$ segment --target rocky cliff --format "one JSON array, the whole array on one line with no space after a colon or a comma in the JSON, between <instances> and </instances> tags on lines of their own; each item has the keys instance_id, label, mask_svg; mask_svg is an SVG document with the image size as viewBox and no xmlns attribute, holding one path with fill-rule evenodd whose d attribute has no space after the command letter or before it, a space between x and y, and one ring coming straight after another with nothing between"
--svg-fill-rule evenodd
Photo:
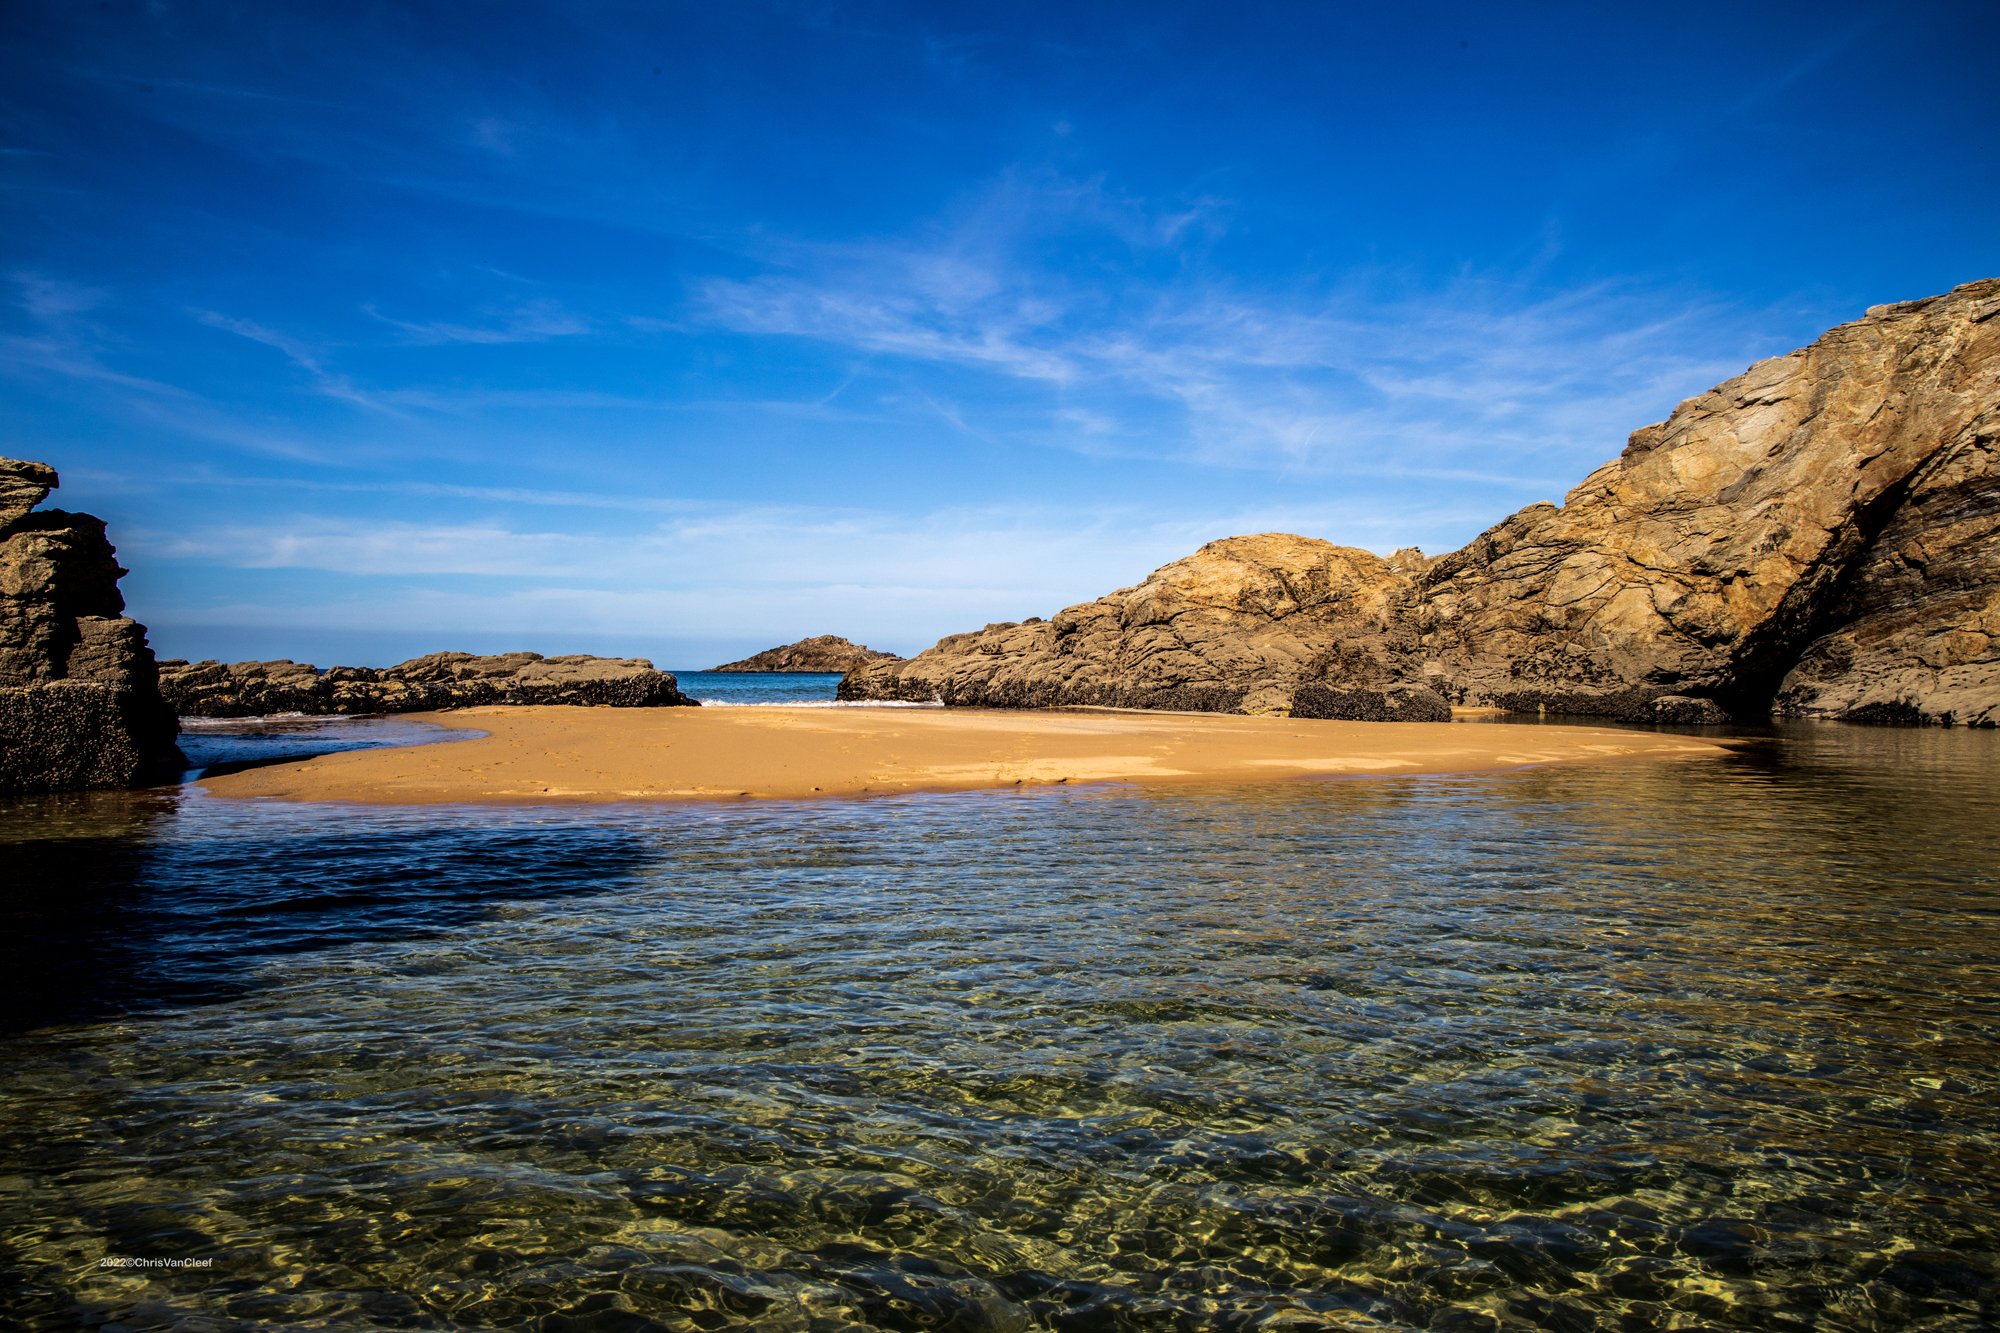
<instances>
[{"instance_id":1,"label":"rocky cliff","mask_svg":"<svg viewBox=\"0 0 2000 1333\"><path fill-rule=\"evenodd\" d=\"M155 665L143 627L125 616L118 581L123 575L101 521L88 515L35 508L59 482L56 472L44 464L0 458L0 793L128 786L171 777L180 767L174 719L158 692Z\"/></svg>"},{"instance_id":2,"label":"rocky cliff","mask_svg":"<svg viewBox=\"0 0 2000 1333\"><path fill-rule=\"evenodd\" d=\"M857 645L840 636L820 635L763 651L745 659L710 668L715 673L846 673L877 662L901 661L896 655Z\"/></svg>"},{"instance_id":3,"label":"rocky cliff","mask_svg":"<svg viewBox=\"0 0 2000 1333\"><path fill-rule=\"evenodd\" d=\"M1670 721L1782 715L1989 725L2000 720L2000 471L2000 280L1984 280L1935 298L1873 309L1799 351L1763 362L1633 434L1625 450L1555 504L1531 505L1435 562L1407 552L1390 561L1309 539L1268 535L1215 542L1136 586L1041 621L951 637L907 662L862 669L841 684L843 698L940 698L949 703L1019 706L1084 703L1370 717L1432 716L1443 701Z\"/></svg>"},{"instance_id":4,"label":"rocky cliff","mask_svg":"<svg viewBox=\"0 0 2000 1333\"><path fill-rule=\"evenodd\" d=\"M1738 715L1762 715L1819 638L1839 635L1900 591L1929 603L1909 624L1860 633L1898 659L1912 654L1915 623L1957 634L1961 607L1933 586L1952 573L1881 569L1884 537L1904 547L1943 524L1978 522L1966 509L1993 511L1992 441L2000 422L2000 282L1988 280L1937 298L1875 309L1797 352L1763 362L1678 408L1666 422L1635 432L1624 452L1572 489L1563 505L1524 509L1435 565L1425 581L1419 622L1427 657L1457 696L1519 708L1640 716L1663 694L1705 698ZM1905 701L1919 713L1959 712L1912 696ZM1829 671L1842 653L1831 645L1812 654ZM1804 706L1804 683L1784 706Z\"/></svg>"},{"instance_id":5,"label":"rocky cliff","mask_svg":"<svg viewBox=\"0 0 2000 1333\"><path fill-rule=\"evenodd\" d=\"M167 700L182 717L238 717L288 713L319 714L392 713L487 705L580 705L626 707L699 706L679 691L676 679L644 660L567 656L548 658L527 651L486 657L443 651L386 668L336 667L325 670L287 660L237 663L169 661L160 663L160 687Z\"/></svg>"}]
</instances>

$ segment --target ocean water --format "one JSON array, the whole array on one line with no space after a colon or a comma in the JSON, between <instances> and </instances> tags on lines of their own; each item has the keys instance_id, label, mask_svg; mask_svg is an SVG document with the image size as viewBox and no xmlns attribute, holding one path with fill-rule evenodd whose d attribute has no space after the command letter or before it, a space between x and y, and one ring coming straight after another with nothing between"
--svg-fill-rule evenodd
<instances>
[{"instance_id":1,"label":"ocean water","mask_svg":"<svg viewBox=\"0 0 2000 1333\"><path fill-rule=\"evenodd\" d=\"M1778 728L1718 762L1582 765L1478 776L1160 788L1104 786L815 802L532 809L367 809L225 802L190 789L38 799L0 807L8 1034L0 1038L0 1309L8 1326L47 1328L1012 1329L1985 1329L2000 1319L2000 735L1815 726ZM328 723L340 744L407 742L416 723ZM259 740L191 737L217 763ZM191 1260L200 1267L102 1267L104 1259Z\"/></svg>"},{"instance_id":2,"label":"ocean water","mask_svg":"<svg viewBox=\"0 0 2000 1333\"><path fill-rule=\"evenodd\" d=\"M836 687L842 676L838 673L724 673L689 671L675 673L682 692L706 705L741 705L770 704L835 706Z\"/></svg>"}]
</instances>

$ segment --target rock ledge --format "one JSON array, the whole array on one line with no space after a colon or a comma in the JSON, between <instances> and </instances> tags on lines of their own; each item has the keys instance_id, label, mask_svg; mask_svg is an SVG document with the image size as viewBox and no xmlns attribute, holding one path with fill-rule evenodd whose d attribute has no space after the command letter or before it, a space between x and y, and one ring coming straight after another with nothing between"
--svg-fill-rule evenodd
<instances>
[{"instance_id":1,"label":"rock ledge","mask_svg":"<svg viewBox=\"0 0 2000 1333\"><path fill-rule=\"evenodd\" d=\"M491 705L558 705L628 707L697 706L697 701L681 693L675 678L642 659L614 659L577 655L546 658L531 651L485 656L441 651L386 668L338 667L323 669L286 660L234 663L170 660L160 663L160 690L181 717L225 718L293 713L314 715L393 713Z\"/></svg>"}]
</instances>

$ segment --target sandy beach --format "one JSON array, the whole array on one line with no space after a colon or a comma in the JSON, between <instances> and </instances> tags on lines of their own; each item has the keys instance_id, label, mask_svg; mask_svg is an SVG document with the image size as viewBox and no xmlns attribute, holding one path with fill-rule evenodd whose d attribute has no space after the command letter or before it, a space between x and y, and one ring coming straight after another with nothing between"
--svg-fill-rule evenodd
<instances>
[{"instance_id":1,"label":"sandy beach","mask_svg":"<svg viewBox=\"0 0 2000 1333\"><path fill-rule=\"evenodd\" d=\"M1261 717L1097 711L1028 712L806 707L622 709L554 707L492 707L413 716L443 727L486 733L452 743L334 754L203 779L206 789L225 797L390 804L595 802L749 798L798 798L1104 782L1251 781L1463 772L1559 762L1714 756L1722 746L1690 736L1585 727L1476 725L1467 723L1356 723Z\"/></svg>"}]
</instances>

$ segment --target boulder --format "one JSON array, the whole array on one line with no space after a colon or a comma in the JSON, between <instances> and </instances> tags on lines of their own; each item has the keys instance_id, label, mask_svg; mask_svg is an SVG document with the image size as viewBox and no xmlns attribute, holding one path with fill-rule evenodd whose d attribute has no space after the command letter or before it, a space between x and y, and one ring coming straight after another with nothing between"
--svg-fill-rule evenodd
<instances>
[{"instance_id":1,"label":"boulder","mask_svg":"<svg viewBox=\"0 0 2000 1333\"><path fill-rule=\"evenodd\" d=\"M742 660L710 668L715 673L826 673L843 674L876 662L901 660L897 655L857 645L842 637L831 635L820 635L763 651Z\"/></svg>"},{"instance_id":2,"label":"boulder","mask_svg":"<svg viewBox=\"0 0 2000 1333\"><path fill-rule=\"evenodd\" d=\"M1730 715L1711 699L1690 696L1669 695L1656 697L1650 701L1645 720L1661 724L1678 725L1722 725L1731 722Z\"/></svg>"},{"instance_id":3,"label":"boulder","mask_svg":"<svg viewBox=\"0 0 2000 1333\"><path fill-rule=\"evenodd\" d=\"M58 483L57 473L45 464L0 458L0 794L138 785L171 777L181 767L174 716L159 694L156 667L143 626L126 617L118 580L123 576L101 520L87 515L35 508Z\"/></svg>"},{"instance_id":4,"label":"boulder","mask_svg":"<svg viewBox=\"0 0 2000 1333\"><path fill-rule=\"evenodd\" d=\"M169 661L160 663L161 690L182 717L240 717L292 713L313 715L394 713L489 705L560 705L629 707L696 706L699 702L679 692L676 679L642 659L614 659L577 655L546 658L531 651L483 656L441 651L386 668L336 667L325 670L287 660L236 663Z\"/></svg>"}]
</instances>

